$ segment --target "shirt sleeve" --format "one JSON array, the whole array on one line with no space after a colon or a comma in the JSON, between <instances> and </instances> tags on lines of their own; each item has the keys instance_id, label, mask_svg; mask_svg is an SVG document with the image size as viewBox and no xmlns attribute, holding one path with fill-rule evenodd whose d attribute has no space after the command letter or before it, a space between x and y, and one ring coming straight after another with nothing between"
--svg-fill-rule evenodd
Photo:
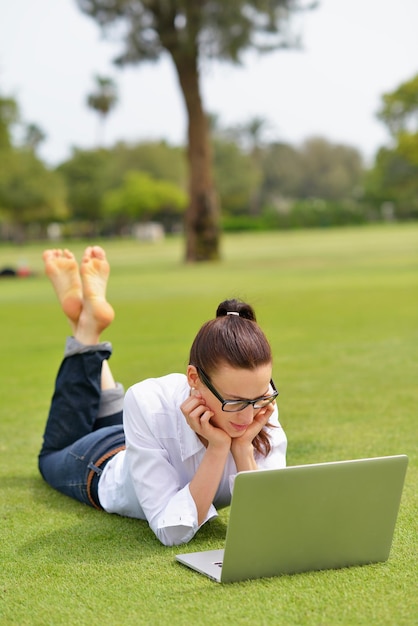
<instances>
[{"instance_id":1,"label":"shirt sleeve","mask_svg":"<svg viewBox=\"0 0 418 626\"><path fill-rule=\"evenodd\" d=\"M202 525L217 515L217 511L212 504L204 521L199 526L197 523L197 510L189 489L189 485L185 486L168 503L158 522L158 527L154 531L159 540L165 545L176 545L190 541Z\"/></svg>"},{"instance_id":2,"label":"shirt sleeve","mask_svg":"<svg viewBox=\"0 0 418 626\"><path fill-rule=\"evenodd\" d=\"M163 446L155 434L152 424L159 417L150 408L145 401L140 406L131 388L126 394L124 410L124 425L126 437L126 459L137 499L152 530L160 541L167 546L176 545L189 542L204 523L218 514L215 507L211 506L203 523L199 525L196 506L189 489L189 483L184 484L184 478L171 461L169 446Z\"/></svg>"}]
</instances>

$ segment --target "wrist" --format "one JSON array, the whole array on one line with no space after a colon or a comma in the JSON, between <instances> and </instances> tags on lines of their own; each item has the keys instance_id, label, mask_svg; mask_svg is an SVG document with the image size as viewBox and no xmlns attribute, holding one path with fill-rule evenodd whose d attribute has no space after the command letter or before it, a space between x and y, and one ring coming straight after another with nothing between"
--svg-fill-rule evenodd
<instances>
[{"instance_id":1,"label":"wrist","mask_svg":"<svg viewBox=\"0 0 418 626\"><path fill-rule=\"evenodd\" d=\"M236 462L238 461L243 462L250 462L250 463L254 461L254 447L251 442L240 442L239 439L235 439L232 443L231 447L231 451Z\"/></svg>"},{"instance_id":2,"label":"wrist","mask_svg":"<svg viewBox=\"0 0 418 626\"><path fill-rule=\"evenodd\" d=\"M253 454L254 448L252 441L245 440L241 437L240 437L233 439L231 445L231 449L235 450L240 454Z\"/></svg>"},{"instance_id":3,"label":"wrist","mask_svg":"<svg viewBox=\"0 0 418 626\"><path fill-rule=\"evenodd\" d=\"M231 441L225 442L220 442L208 441L207 446L207 452L214 456L221 457L226 457L231 449Z\"/></svg>"}]
</instances>

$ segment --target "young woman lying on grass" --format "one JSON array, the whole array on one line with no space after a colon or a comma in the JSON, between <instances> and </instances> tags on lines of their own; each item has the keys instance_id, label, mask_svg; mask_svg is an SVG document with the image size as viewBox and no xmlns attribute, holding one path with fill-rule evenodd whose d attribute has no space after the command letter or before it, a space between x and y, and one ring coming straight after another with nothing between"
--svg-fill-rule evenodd
<instances>
[{"instance_id":1,"label":"young woman lying on grass","mask_svg":"<svg viewBox=\"0 0 418 626\"><path fill-rule=\"evenodd\" d=\"M234 477L238 471L285 467L286 437L279 423L276 402L277 391L272 380L272 356L268 341L256 322L253 308L242 302L233 299L219 305L216 318L203 325L193 342L186 374L175 373L137 383L128 390L125 397L123 387L115 382L108 362L112 349L108 342L100 342L100 335L114 319L114 310L105 298L109 267L103 248L96 246L86 248L80 267L69 250L48 250L43 253L45 268L72 329L72 336L67 339L63 361L58 373L39 459L40 472L46 481L57 490L82 502L107 512L146 520L157 537L165 546L189 542L203 524L217 515L216 509L229 505Z\"/></svg>"}]
</instances>

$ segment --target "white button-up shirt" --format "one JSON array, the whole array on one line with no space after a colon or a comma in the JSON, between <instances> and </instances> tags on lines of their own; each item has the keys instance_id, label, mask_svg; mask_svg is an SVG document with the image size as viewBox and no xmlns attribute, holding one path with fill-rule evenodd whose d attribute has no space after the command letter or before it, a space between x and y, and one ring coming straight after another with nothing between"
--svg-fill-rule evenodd
<instances>
[{"instance_id":1,"label":"white button-up shirt","mask_svg":"<svg viewBox=\"0 0 418 626\"><path fill-rule=\"evenodd\" d=\"M101 505L107 512L147 520L152 530L164 545L176 545L190 541L199 528L197 510L189 489L189 485L201 462L206 450L196 434L188 425L180 407L191 392L185 374L171 374L160 378L148 379L136 384L127 391L124 404L124 427L126 438L126 450L119 453L107 464L100 478L98 493ZM256 462L260 469L280 468L285 466L287 439L278 421L278 411L276 406L269 422L277 427L269 430L272 449L267 458L256 454ZM203 523L217 515L217 509L230 505L233 480L237 472L233 456L229 453L215 498Z\"/></svg>"}]
</instances>

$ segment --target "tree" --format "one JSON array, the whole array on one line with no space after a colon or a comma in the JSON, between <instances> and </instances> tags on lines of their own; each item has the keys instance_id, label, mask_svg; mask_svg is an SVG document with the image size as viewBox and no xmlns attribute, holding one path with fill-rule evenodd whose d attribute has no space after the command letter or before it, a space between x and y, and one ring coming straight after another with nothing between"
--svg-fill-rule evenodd
<instances>
[{"instance_id":1,"label":"tree","mask_svg":"<svg viewBox=\"0 0 418 626\"><path fill-rule=\"evenodd\" d=\"M418 133L418 73L415 77L403 83L395 90L382 96L382 106L378 113L378 117L388 128L393 137L396 138L400 132L405 132Z\"/></svg>"},{"instance_id":2,"label":"tree","mask_svg":"<svg viewBox=\"0 0 418 626\"><path fill-rule=\"evenodd\" d=\"M250 48L265 52L295 44L290 38L288 26L290 15L301 8L303 0L227 0L77 0L79 6L83 12L92 17L104 28L115 26L124 28L123 40L124 49L116 61L120 66L148 61L156 61L165 52L169 54L176 70L188 117L188 150L190 203L185 219L187 261L214 260L219 258L220 234L219 208L214 190L211 149L207 117L203 107L200 82L201 62L204 57L239 62L244 51Z\"/></svg>"},{"instance_id":3,"label":"tree","mask_svg":"<svg viewBox=\"0 0 418 626\"><path fill-rule=\"evenodd\" d=\"M109 173L113 184L118 185L120 184L125 173L131 170L138 170L146 172L156 179L170 181L184 188L187 186L187 168L185 151L183 147L173 146L164 141L156 141L154 142L143 142L136 144L117 143L114 147L109 150L111 157L111 170Z\"/></svg>"},{"instance_id":4,"label":"tree","mask_svg":"<svg viewBox=\"0 0 418 626\"><path fill-rule=\"evenodd\" d=\"M11 148L11 127L19 120L19 111L17 103L13 98L5 98L0 95L0 151L6 150Z\"/></svg>"},{"instance_id":5,"label":"tree","mask_svg":"<svg viewBox=\"0 0 418 626\"><path fill-rule=\"evenodd\" d=\"M41 130L33 124L26 127L32 130L27 133L24 147L17 147L13 144L12 129L14 125L20 121L18 103L12 98L4 98L0 96L0 229L2 234L7 233L7 237L20 241L25 238L29 227L46 224L52 220L65 218L67 214L66 197L66 189L61 177L47 168L35 154L35 135L40 140Z\"/></svg>"},{"instance_id":6,"label":"tree","mask_svg":"<svg viewBox=\"0 0 418 626\"><path fill-rule=\"evenodd\" d=\"M68 189L68 201L72 218L78 221L89 221L91 227L102 219L102 196L110 187L109 175L111 158L108 151L102 149L86 151L76 149L70 159L59 166L57 170L65 179Z\"/></svg>"},{"instance_id":7,"label":"tree","mask_svg":"<svg viewBox=\"0 0 418 626\"><path fill-rule=\"evenodd\" d=\"M95 76L96 86L96 90L87 96L87 103L89 107L98 112L102 123L101 138L99 143L103 144L104 140L104 127L105 121L111 110L116 106L118 99L116 86L114 82L111 78L100 76Z\"/></svg>"},{"instance_id":8,"label":"tree","mask_svg":"<svg viewBox=\"0 0 418 626\"><path fill-rule=\"evenodd\" d=\"M44 131L37 125L32 123L26 125L25 129L25 133L24 142L27 147L34 152L36 152L39 146L46 138Z\"/></svg>"},{"instance_id":9,"label":"tree","mask_svg":"<svg viewBox=\"0 0 418 626\"><path fill-rule=\"evenodd\" d=\"M312 198L320 198L326 200L335 200L354 197L361 186L363 175L363 165L361 155L357 149L348 146L332 143L322 138L312 138L304 142L301 150L303 175L299 197Z\"/></svg>"},{"instance_id":10,"label":"tree","mask_svg":"<svg viewBox=\"0 0 418 626\"><path fill-rule=\"evenodd\" d=\"M87 227L89 233L100 232L112 225L109 217L116 216L121 224L125 218L129 221L131 215L123 211L108 211L108 202L105 207L104 200L112 190L126 189L126 173L131 172L148 174L156 187L160 183L159 192L165 184L170 184L180 192L183 200L186 195L184 149L170 146L163 142L148 142L134 145L116 144L113 148L90 150L75 149L71 157L57 168L66 181L68 189L68 202L73 220L84 224L83 228ZM173 209L174 203L165 205L160 202L161 211L158 215L158 220L164 212L164 227L171 228L174 221L178 224L179 216ZM139 193L143 193L146 186L131 185L130 190L134 189ZM184 214L184 206L180 213Z\"/></svg>"},{"instance_id":11,"label":"tree","mask_svg":"<svg viewBox=\"0 0 418 626\"><path fill-rule=\"evenodd\" d=\"M300 194L304 172L301 153L298 149L290 145L278 142L274 142L266 147L263 151L262 156L263 185L262 192L262 202L276 204L281 201L298 197Z\"/></svg>"},{"instance_id":12,"label":"tree","mask_svg":"<svg viewBox=\"0 0 418 626\"><path fill-rule=\"evenodd\" d=\"M252 201L260 183L260 172L254 165L251 156L241 150L235 142L225 140L220 137L215 137L214 142L214 177L222 206L224 215L247 215L251 213Z\"/></svg>"},{"instance_id":13,"label":"tree","mask_svg":"<svg viewBox=\"0 0 418 626\"><path fill-rule=\"evenodd\" d=\"M4 222L9 225L15 239L20 241L25 238L27 228L36 224L45 225L52 221L61 220L67 217L66 192L64 182L58 174L47 169L31 150L23 149L16 149L2 155L2 166L0 170L0 211L4 217Z\"/></svg>"},{"instance_id":14,"label":"tree","mask_svg":"<svg viewBox=\"0 0 418 626\"><path fill-rule=\"evenodd\" d=\"M374 166L368 176L366 192L368 200L382 208L389 203L393 206L395 217L407 219L418 217L418 75L400 85L393 91L382 96L382 105L378 113L378 117L387 127L392 137L392 147L383 147L378 151Z\"/></svg>"},{"instance_id":15,"label":"tree","mask_svg":"<svg viewBox=\"0 0 418 626\"><path fill-rule=\"evenodd\" d=\"M123 183L120 187L111 190L106 193L103 200L104 214L112 219L116 219L124 226L131 224L136 221L148 221L162 214L167 219L181 215L185 210L187 203L186 193L178 186L168 181L157 180L148 174L143 172L130 171L126 173Z\"/></svg>"},{"instance_id":16,"label":"tree","mask_svg":"<svg viewBox=\"0 0 418 626\"><path fill-rule=\"evenodd\" d=\"M263 118L256 116L243 123L226 130L227 134L229 133L242 148L246 152L250 155L253 164L253 168L257 173L257 185L253 187L250 203L250 210L251 214L256 216L260 214L261 208L261 190L263 181L262 162L262 154L265 143L264 139L270 126L269 122Z\"/></svg>"}]
</instances>

